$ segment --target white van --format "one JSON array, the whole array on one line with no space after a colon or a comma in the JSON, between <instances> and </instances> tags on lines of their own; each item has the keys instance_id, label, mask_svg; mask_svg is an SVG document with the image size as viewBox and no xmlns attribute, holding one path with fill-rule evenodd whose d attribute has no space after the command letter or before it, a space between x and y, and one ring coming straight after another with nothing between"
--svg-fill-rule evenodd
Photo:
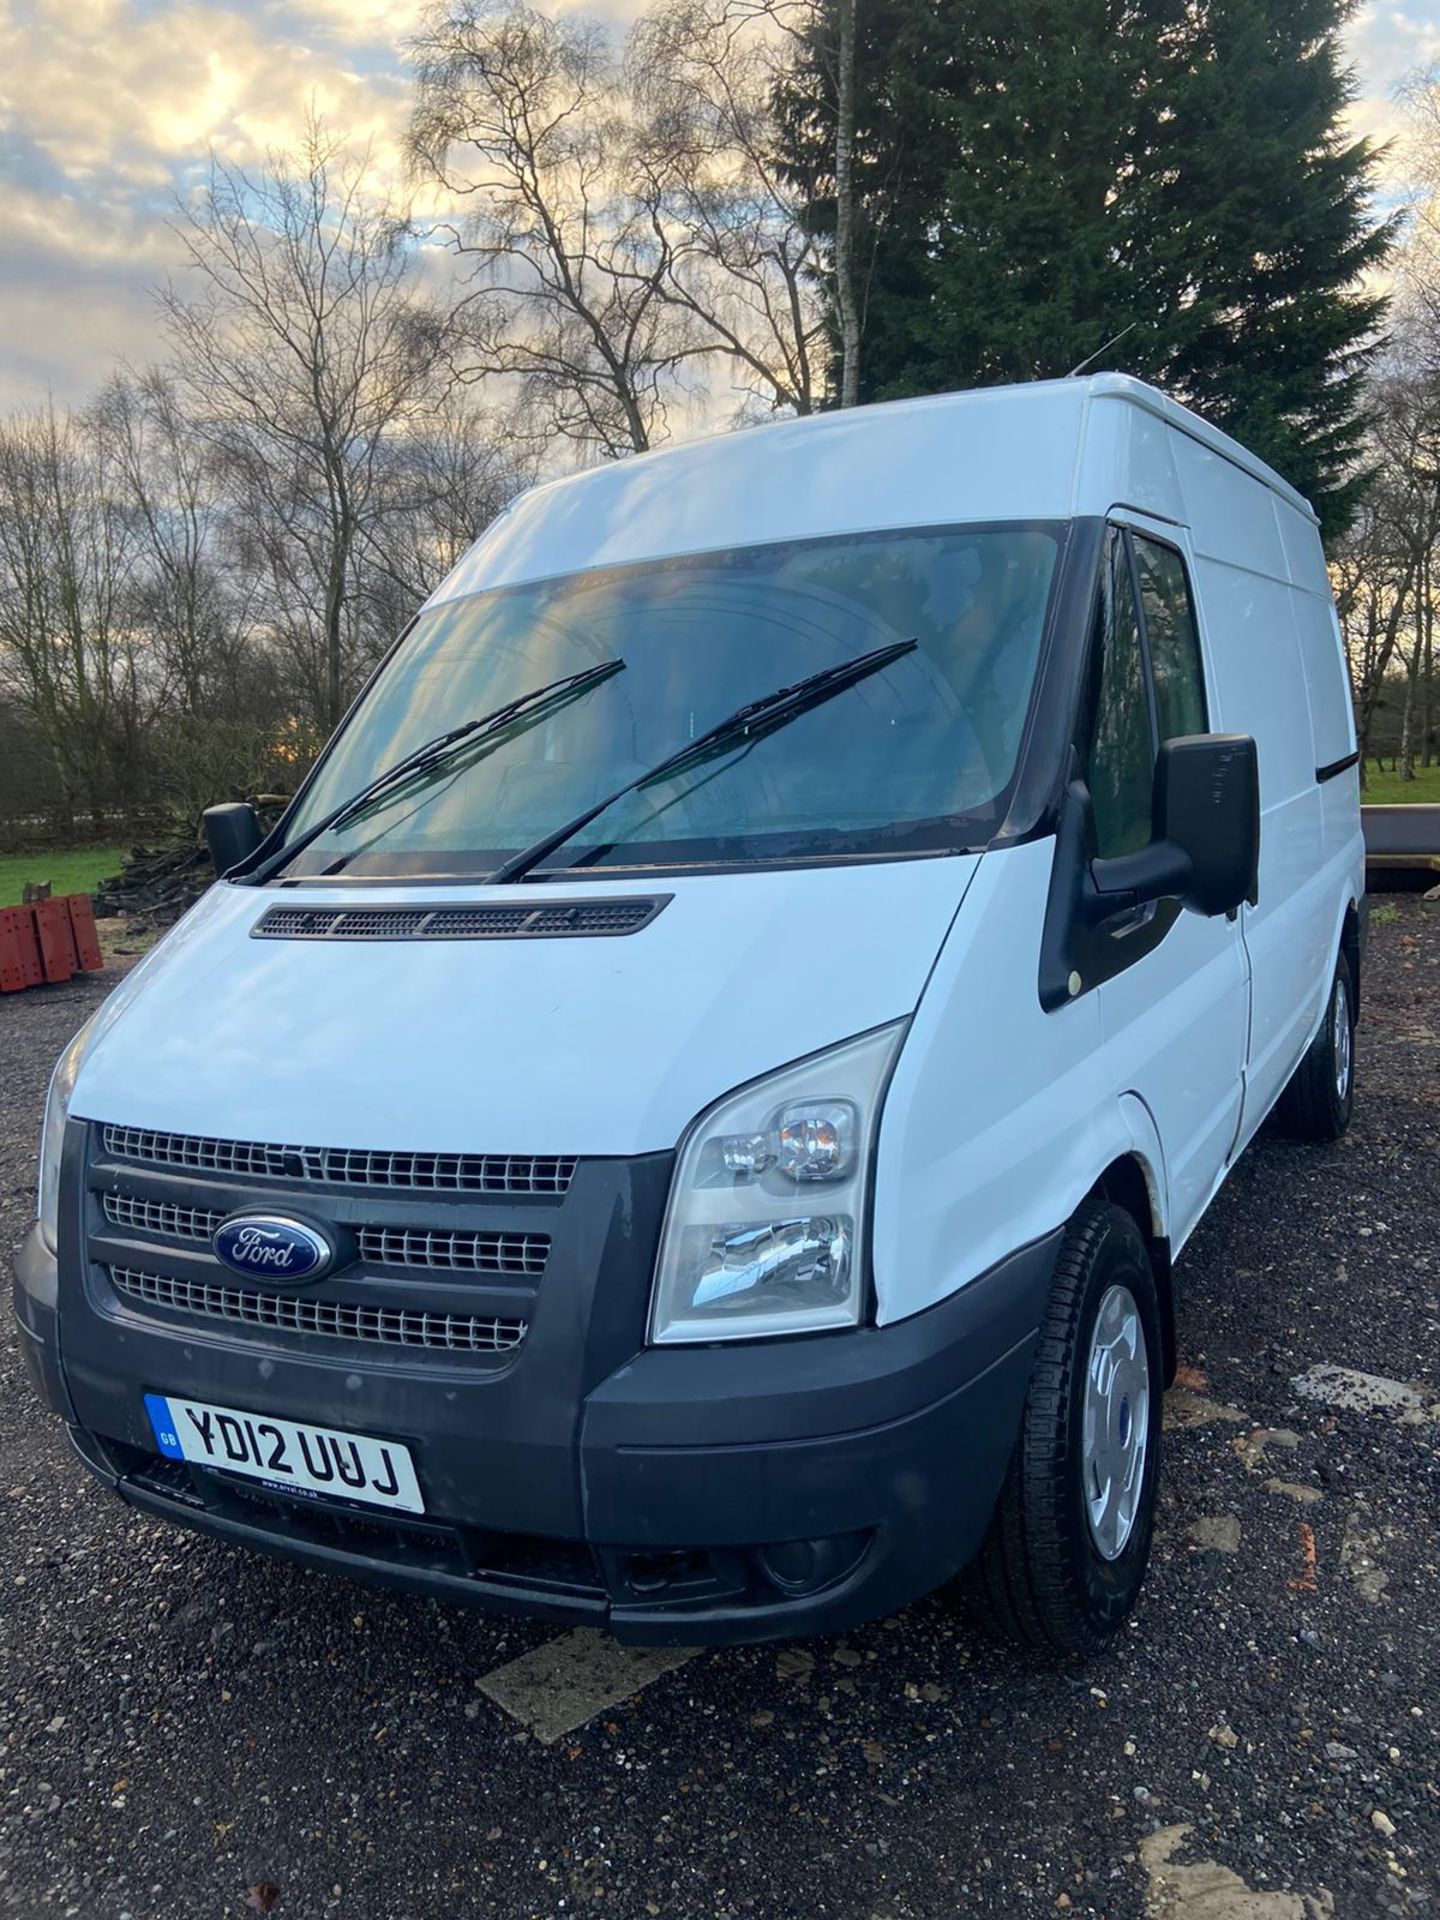
<instances>
[{"instance_id":1,"label":"white van","mask_svg":"<svg viewBox=\"0 0 1440 1920\"><path fill-rule=\"evenodd\" d=\"M1087 1647L1133 1606L1151 1547L1163 1387L1175 1365L1175 1257L1270 1109L1314 1139L1347 1125L1361 954L1363 866L1352 711L1316 521L1302 498L1242 448L1148 387L1111 375L864 408L694 443L537 488L488 530L401 637L269 839L236 807L210 819L224 878L116 992L59 1061L45 1117L38 1221L17 1262L18 1323L39 1384L89 1468L133 1505L218 1536L417 1591L688 1645L833 1630L895 1608L969 1566L1001 1624L1044 1645Z\"/></svg>"}]
</instances>

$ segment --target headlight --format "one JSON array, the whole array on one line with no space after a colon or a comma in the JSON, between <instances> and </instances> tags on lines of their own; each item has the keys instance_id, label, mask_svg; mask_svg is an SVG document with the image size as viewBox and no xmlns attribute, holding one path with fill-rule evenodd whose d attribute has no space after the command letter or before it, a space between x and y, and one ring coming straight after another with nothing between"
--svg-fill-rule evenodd
<instances>
[{"instance_id":1,"label":"headlight","mask_svg":"<svg viewBox=\"0 0 1440 1920\"><path fill-rule=\"evenodd\" d=\"M861 1313L872 1149L885 1088L907 1024L902 1020L759 1079L720 1101L692 1123L680 1149L661 1241L651 1318L651 1339L655 1344L742 1339L854 1325Z\"/></svg>"},{"instance_id":2,"label":"headlight","mask_svg":"<svg viewBox=\"0 0 1440 1920\"><path fill-rule=\"evenodd\" d=\"M41 1139L37 1209L42 1238L51 1252L57 1251L60 1171L65 1127L72 1093L96 1017L92 1015L63 1051L52 1075L46 1105Z\"/></svg>"}]
</instances>

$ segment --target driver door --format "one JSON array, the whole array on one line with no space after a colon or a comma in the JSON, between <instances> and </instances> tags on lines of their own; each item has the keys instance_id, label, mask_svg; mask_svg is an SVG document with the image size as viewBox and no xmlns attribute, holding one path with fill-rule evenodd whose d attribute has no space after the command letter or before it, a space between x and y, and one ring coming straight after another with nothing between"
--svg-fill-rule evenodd
<instances>
[{"instance_id":1,"label":"driver door","mask_svg":"<svg viewBox=\"0 0 1440 1920\"><path fill-rule=\"evenodd\" d=\"M1165 1154L1172 1246L1178 1251L1222 1177L1241 1125L1249 1028L1249 968L1237 913L1206 918L1169 900L1141 908L1105 928L1115 945L1108 973L1096 990L1103 1040L1117 1090L1134 1092L1151 1111ZM1087 713L1082 725L1082 758L1094 805L1097 859L1135 851L1151 840L1153 775L1159 742L1210 730L1204 641L1197 615L1183 530L1126 516L1110 527L1096 612Z\"/></svg>"}]
</instances>

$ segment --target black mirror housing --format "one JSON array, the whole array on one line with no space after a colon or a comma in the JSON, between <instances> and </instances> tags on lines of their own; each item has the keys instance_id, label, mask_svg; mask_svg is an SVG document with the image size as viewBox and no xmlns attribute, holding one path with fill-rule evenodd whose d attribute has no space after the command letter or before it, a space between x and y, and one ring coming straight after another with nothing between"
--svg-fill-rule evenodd
<instances>
[{"instance_id":1,"label":"black mirror housing","mask_svg":"<svg viewBox=\"0 0 1440 1920\"><path fill-rule=\"evenodd\" d=\"M1132 853L1096 858L1093 801L1072 757L1071 772L1060 804L1054 870L1042 937L1038 985L1041 1006L1050 1012L1114 975L1135 955L1135 943L1156 942L1181 908L1209 917L1234 912L1243 901L1257 902L1260 823L1257 751L1251 736L1212 734L1172 739L1159 748L1152 787L1152 835L1148 844ZM1140 908L1158 907L1154 916L1137 919Z\"/></svg>"},{"instance_id":2,"label":"black mirror housing","mask_svg":"<svg viewBox=\"0 0 1440 1920\"><path fill-rule=\"evenodd\" d=\"M217 875L223 875L250 858L262 842L264 835L255 808L247 803L224 803L205 809L202 819L208 849Z\"/></svg>"},{"instance_id":3,"label":"black mirror housing","mask_svg":"<svg viewBox=\"0 0 1440 1920\"><path fill-rule=\"evenodd\" d=\"M1245 900L1255 905L1258 895L1259 818L1258 759L1252 736L1211 734L1176 738L1161 744L1154 772L1151 843L1137 852L1092 862L1090 917L1099 923L1119 912L1167 899L1178 899L1185 908L1207 917L1232 912Z\"/></svg>"},{"instance_id":4,"label":"black mirror housing","mask_svg":"<svg viewBox=\"0 0 1440 1920\"><path fill-rule=\"evenodd\" d=\"M1207 917L1232 912L1243 902L1257 904L1260 818L1257 748L1252 736L1237 734L1205 734L1172 739L1162 744L1156 763L1154 791L1154 838L1182 851L1190 866L1189 880L1178 892L1184 906Z\"/></svg>"}]
</instances>

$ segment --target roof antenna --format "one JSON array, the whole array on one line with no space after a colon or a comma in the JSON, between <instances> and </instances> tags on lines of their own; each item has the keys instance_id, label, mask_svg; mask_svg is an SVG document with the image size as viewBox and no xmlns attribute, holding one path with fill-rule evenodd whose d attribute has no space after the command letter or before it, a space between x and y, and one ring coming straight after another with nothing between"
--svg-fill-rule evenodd
<instances>
[{"instance_id":1,"label":"roof antenna","mask_svg":"<svg viewBox=\"0 0 1440 1920\"><path fill-rule=\"evenodd\" d=\"M1071 378L1076 377L1134 330L1139 322L1132 322L1108 340L1098 349L1075 366L1066 377Z\"/></svg>"}]
</instances>

